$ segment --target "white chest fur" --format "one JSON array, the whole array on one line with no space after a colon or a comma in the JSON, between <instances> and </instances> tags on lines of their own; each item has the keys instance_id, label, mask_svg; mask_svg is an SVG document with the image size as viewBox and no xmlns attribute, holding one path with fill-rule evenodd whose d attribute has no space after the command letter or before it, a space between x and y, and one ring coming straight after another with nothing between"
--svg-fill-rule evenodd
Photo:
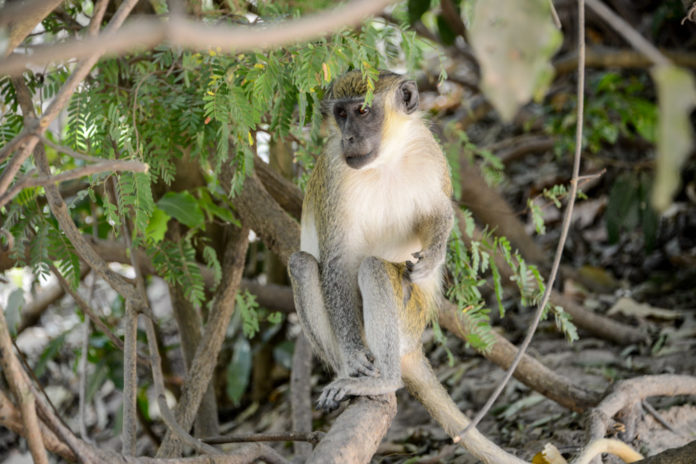
<instances>
[{"instance_id":1,"label":"white chest fur","mask_svg":"<svg viewBox=\"0 0 696 464\"><path fill-rule=\"evenodd\" d=\"M393 157L373 168L349 172L346 180L342 187L342 194L349 233L347 237L349 247L356 257L375 256L394 262L402 262L411 258L412 253L422 250L422 245L416 233L416 223L431 211L434 205L441 204L443 194L441 187L441 166L430 159L419 158L417 152L398 157Z\"/></svg>"}]
</instances>

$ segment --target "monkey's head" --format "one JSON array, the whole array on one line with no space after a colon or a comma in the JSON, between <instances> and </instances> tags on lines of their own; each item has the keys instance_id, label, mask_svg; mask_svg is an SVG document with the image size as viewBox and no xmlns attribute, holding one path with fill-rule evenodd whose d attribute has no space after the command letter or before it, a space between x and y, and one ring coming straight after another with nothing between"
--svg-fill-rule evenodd
<instances>
[{"instance_id":1,"label":"monkey's head","mask_svg":"<svg viewBox=\"0 0 696 464\"><path fill-rule=\"evenodd\" d=\"M419 95L415 82L397 74L386 71L380 72L374 88L374 97L370 106L364 105L365 95L367 91L367 82L363 80L361 72L356 70L347 73L333 81L327 93L322 106L325 116L334 122L339 131L342 153L348 166L358 169L368 165L378 157L386 126L399 118L413 113L418 109Z\"/></svg>"}]
</instances>

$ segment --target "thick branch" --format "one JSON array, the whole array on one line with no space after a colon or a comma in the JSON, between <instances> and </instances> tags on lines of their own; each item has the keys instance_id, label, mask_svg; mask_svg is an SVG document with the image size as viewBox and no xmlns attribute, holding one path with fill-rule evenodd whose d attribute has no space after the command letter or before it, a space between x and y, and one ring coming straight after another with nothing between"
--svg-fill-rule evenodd
<instances>
[{"instance_id":1,"label":"thick branch","mask_svg":"<svg viewBox=\"0 0 696 464\"><path fill-rule=\"evenodd\" d=\"M396 401L394 393L374 398L361 397L351 402L350 406L337 418L329 431L317 446L306 462L310 464L355 463L369 463L383 437L386 433L396 412Z\"/></svg>"},{"instance_id":2,"label":"thick branch","mask_svg":"<svg viewBox=\"0 0 696 464\"><path fill-rule=\"evenodd\" d=\"M302 191L294 184L275 171L266 163L256 156L254 162L254 169L259 179L268 192L281 207L295 219L301 220L301 213L303 197Z\"/></svg>"},{"instance_id":3,"label":"thick branch","mask_svg":"<svg viewBox=\"0 0 696 464\"><path fill-rule=\"evenodd\" d=\"M267 246L286 263L292 253L299 249L300 237L298 224L285 212L271 196L261 183L256 175L252 174L245 181L242 191L237 197L235 202L241 219L244 225L255 231L262 239Z\"/></svg>"},{"instance_id":4,"label":"thick branch","mask_svg":"<svg viewBox=\"0 0 696 464\"><path fill-rule=\"evenodd\" d=\"M16 434L22 436L26 434L21 415L9 398L0 389L0 425L7 428ZM68 461L72 462L77 461L77 457L68 446L64 443L50 430L41 422L39 424L44 445L51 452L59 455Z\"/></svg>"},{"instance_id":5,"label":"thick branch","mask_svg":"<svg viewBox=\"0 0 696 464\"><path fill-rule=\"evenodd\" d=\"M586 390L564 377L551 370L530 355L524 355L520 363L514 373L514 377L531 388L567 408L577 412L582 412L597 404L601 397L599 393ZM467 323L466 314L461 312L451 302L446 302L441 308L439 314L439 324L461 339L466 340L471 325ZM491 348L482 355L505 370L510 366L517 352L517 348L506 339L495 332L492 332L497 339Z\"/></svg>"},{"instance_id":6,"label":"thick branch","mask_svg":"<svg viewBox=\"0 0 696 464\"><path fill-rule=\"evenodd\" d=\"M312 353L310 344L304 334L300 334L296 340L293 354L290 384L292 425L292 430L297 433L311 433L312 429L311 381L312 359ZM295 457L306 460L312 450L311 444L307 443L295 442L294 447Z\"/></svg>"},{"instance_id":7,"label":"thick branch","mask_svg":"<svg viewBox=\"0 0 696 464\"><path fill-rule=\"evenodd\" d=\"M607 395L590 413L589 443L603 437L606 432L611 418L620 411L648 397L657 396L696 395L696 377L681 375L654 375L639 377L619 382L613 389L611 394Z\"/></svg>"},{"instance_id":8,"label":"thick branch","mask_svg":"<svg viewBox=\"0 0 696 464\"><path fill-rule=\"evenodd\" d=\"M0 62L0 74L18 74L30 63L35 66L68 59L81 59L97 54L121 55L129 52L151 48L165 41L171 46L197 50L220 49L224 53L238 53L242 51L266 49L309 40L337 31L344 27L356 25L367 17L378 13L393 0L358 0L326 12L276 24L271 26L233 26L198 22L177 16L171 16L167 22L156 19L141 19L132 21L117 32L110 27L102 34L89 40L71 40L55 45L35 49L31 56L14 55Z\"/></svg>"},{"instance_id":9,"label":"thick branch","mask_svg":"<svg viewBox=\"0 0 696 464\"><path fill-rule=\"evenodd\" d=\"M223 275L214 299L214 304L205 328L201 343L198 347L192 363L186 374L179 402L175 411L176 421L185 430L190 430L204 394L212 377L218 355L223 343L229 321L234 311L234 299L240 283L245 259L249 233L247 229L234 230L234 236L229 239L223 258ZM180 451L180 445L170 431L167 433L158 452L159 457L179 455Z\"/></svg>"},{"instance_id":10,"label":"thick branch","mask_svg":"<svg viewBox=\"0 0 696 464\"><path fill-rule=\"evenodd\" d=\"M4 308L0 307L0 366L14 396L19 405L30 452L36 464L48 464L48 460L43 443L41 432L35 406L35 398L31 392L21 367L14 353L10 335L4 313Z\"/></svg>"},{"instance_id":11,"label":"thick branch","mask_svg":"<svg viewBox=\"0 0 696 464\"><path fill-rule=\"evenodd\" d=\"M3 8L2 15L3 19L0 22L0 27L9 24L9 33L8 42L2 55L7 56L21 43L40 21L41 21L63 1L61 0L34 0L22 2L16 7L14 3L9 7Z\"/></svg>"}]
</instances>

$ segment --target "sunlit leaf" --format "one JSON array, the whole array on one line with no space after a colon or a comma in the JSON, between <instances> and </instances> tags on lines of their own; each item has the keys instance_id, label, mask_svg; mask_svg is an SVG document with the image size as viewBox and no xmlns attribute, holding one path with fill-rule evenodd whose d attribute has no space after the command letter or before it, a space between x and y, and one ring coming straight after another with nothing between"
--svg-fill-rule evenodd
<instances>
[{"instance_id":1,"label":"sunlit leaf","mask_svg":"<svg viewBox=\"0 0 696 464\"><path fill-rule=\"evenodd\" d=\"M155 208L146 229L146 237L156 243L162 241L167 230L167 226L168 222L171 217L160 208Z\"/></svg>"},{"instance_id":2,"label":"sunlit leaf","mask_svg":"<svg viewBox=\"0 0 696 464\"><path fill-rule=\"evenodd\" d=\"M652 203L657 211L662 212L671 204L673 196L680 185L680 169L689 154L693 144L693 133L689 119L690 113L696 103L696 89L692 75L688 72L673 66L661 66L652 70L652 75L657 87L659 115L657 138L657 152L656 173L652 196Z\"/></svg>"},{"instance_id":3,"label":"sunlit leaf","mask_svg":"<svg viewBox=\"0 0 696 464\"><path fill-rule=\"evenodd\" d=\"M532 97L539 98L543 96L553 77L553 68L549 60L560 46L563 37L553 23L548 0L478 0L475 6L469 35L471 43L482 69L482 89L488 98L504 120L511 120L520 106L528 102Z\"/></svg>"}]
</instances>

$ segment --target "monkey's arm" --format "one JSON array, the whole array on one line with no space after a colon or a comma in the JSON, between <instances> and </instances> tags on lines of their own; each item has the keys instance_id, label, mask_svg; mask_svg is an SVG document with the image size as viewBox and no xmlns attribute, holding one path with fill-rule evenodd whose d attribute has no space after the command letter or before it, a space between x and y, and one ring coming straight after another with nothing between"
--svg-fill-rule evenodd
<instances>
[{"instance_id":1,"label":"monkey's arm","mask_svg":"<svg viewBox=\"0 0 696 464\"><path fill-rule=\"evenodd\" d=\"M453 224L453 211L448 199L440 209L420 219L415 227L416 233L420 239L423 245L422 251L414 254L415 261L411 261L406 263L412 281L416 282L425 278L429 277L445 262L448 238Z\"/></svg>"},{"instance_id":2,"label":"monkey's arm","mask_svg":"<svg viewBox=\"0 0 696 464\"><path fill-rule=\"evenodd\" d=\"M360 319L360 303L357 285L357 276L350 272L349 265L338 256L328 256L321 269L321 285L329 321L331 328L335 335L342 360L342 365L337 372L339 377L363 375L368 376L374 376L379 375L379 371L374 365L374 357L366 347L362 337L363 329Z\"/></svg>"}]
</instances>

